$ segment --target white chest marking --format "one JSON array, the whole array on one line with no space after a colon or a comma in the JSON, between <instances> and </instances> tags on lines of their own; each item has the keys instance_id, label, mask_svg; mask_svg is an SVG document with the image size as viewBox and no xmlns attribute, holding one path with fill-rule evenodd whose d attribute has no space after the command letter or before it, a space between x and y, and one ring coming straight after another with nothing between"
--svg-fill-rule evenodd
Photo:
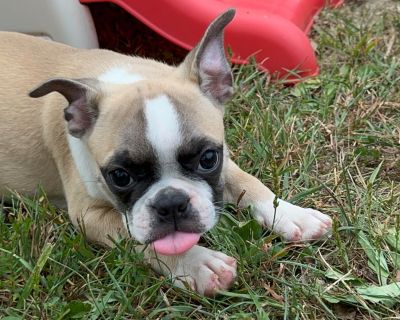
<instances>
[{"instance_id":1,"label":"white chest marking","mask_svg":"<svg viewBox=\"0 0 400 320\"><path fill-rule=\"evenodd\" d=\"M137 74L131 73L124 69L120 67L116 67L107 71L101 75L100 75L98 79L104 82L106 82L116 84L129 84L137 82L144 79L143 77Z\"/></svg>"},{"instance_id":2,"label":"white chest marking","mask_svg":"<svg viewBox=\"0 0 400 320\"><path fill-rule=\"evenodd\" d=\"M173 105L165 95L162 95L155 98L145 101L145 115L147 124L146 133L147 138L156 152L158 157L162 163L175 163L175 154L177 149L181 144L181 140L182 140L178 115Z\"/></svg>"}]
</instances>

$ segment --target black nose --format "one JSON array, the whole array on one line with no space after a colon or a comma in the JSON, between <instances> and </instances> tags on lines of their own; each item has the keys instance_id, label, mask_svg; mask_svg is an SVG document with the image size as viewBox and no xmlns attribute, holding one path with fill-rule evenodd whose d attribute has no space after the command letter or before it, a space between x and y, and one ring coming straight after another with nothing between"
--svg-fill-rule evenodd
<instances>
[{"instance_id":1,"label":"black nose","mask_svg":"<svg viewBox=\"0 0 400 320\"><path fill-rule=\"evenodd\" d=\"M162 221L169 222L176 221L176 219L181 219L187 217L190 210L190 198L184 191L176 189L171 187L168 187L158 192L152 205Z\"/></svg>"}]
</instances>

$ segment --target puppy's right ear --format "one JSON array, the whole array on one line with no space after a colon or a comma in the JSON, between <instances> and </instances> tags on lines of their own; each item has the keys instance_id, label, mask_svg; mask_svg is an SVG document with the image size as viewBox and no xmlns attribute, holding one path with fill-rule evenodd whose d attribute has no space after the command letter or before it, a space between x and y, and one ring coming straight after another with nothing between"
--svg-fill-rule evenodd
<instances>
[{"instance_id":1,"label":"puppy's right ear","mask_svg":"<svg viewBox=\"0 0 400 320\"><path fill-rule=\"evenodd\" d=\"M64 117L68 124L68 129L70 134L75 137L80 138L93 126L98 116L98 104L99 96L98 81L95 79L78 79L78 80L59 78L51 79L43 83L29 93L29 96L33 98L38 98L56 91L65 97L69 104L64 110Z\"/></svg>"},{"instance_id":2,"label":"puppy's right ear","mask_svg":"<svg viewBox=\"0 0 400 320\"><path fill-rule=\"evenodd\" d=\"M224 28L231 22L235 15L235 9L229 9L216 18L208 27L203 37L196 47L188 54L184 61L180 66L180 70L182 70L185 77L190 80L198 84L201 90L205 95L221 105L230 99L233 94L233 80L230 65L225 56L224 43Z\"/></svg>"}]
</instances>

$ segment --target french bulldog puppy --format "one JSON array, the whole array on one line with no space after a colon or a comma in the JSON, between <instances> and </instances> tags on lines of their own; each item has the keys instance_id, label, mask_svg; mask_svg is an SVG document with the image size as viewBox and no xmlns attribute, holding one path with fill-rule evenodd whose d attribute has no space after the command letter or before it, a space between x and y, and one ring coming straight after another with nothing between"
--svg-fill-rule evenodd
<instances>
[{"instance_id":1,"label":"french bulldog puppy","mask_svg":"<svg viewBox=\"0 0 400 320\"><path fill-rule=\"evenodd\" d=\"M224 142L223 105L233 94L231 70L224 53L223 30L234 17L235 11L230 9L215 19L210 25L199 43L177 68L156 61L123 55L105 50L83 50L21 34L0 32L0 194L5 195L11 190L28 195L34 195L39 184L55 204L66 206L72 223L85 232L89 240L111 246L115 238L132 237L142 244L145 256L155 270L172 278L178 286L186 284L201 294L212 295L229 287L236 275L236 263L234 258L198 245L200 236L215 226L218 220L218 208L223 201L235 203L245 189L240 206L253 206L253 216L262 224L271 227L289 241L318 239L331 229L331 219L317 210L302 208L279 199L276 211L273 202L276 196L256 178L242 171L229 157L228 148Z\"/></svg>"}]
</instances>

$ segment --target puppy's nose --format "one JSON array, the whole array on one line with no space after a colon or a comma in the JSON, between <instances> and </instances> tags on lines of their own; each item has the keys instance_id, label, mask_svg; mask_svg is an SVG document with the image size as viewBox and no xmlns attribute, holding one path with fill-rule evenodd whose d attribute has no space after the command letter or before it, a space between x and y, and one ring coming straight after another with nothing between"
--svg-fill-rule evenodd
<instances>
[{"instance_id":1,"label":"puppy's nose","mask_svg":"<svg viewBox=\"0 0 400 320\"><path fill-rule=\"evenodd\" d=\"M174 219L186 218L190 209L190 199L188 195L184 191L176 189L171 187L166 187L168 188L163 189L156 194L155 200L152 206L163 221L170 222L176 220Z\"/></svg>"}]
</instances>

